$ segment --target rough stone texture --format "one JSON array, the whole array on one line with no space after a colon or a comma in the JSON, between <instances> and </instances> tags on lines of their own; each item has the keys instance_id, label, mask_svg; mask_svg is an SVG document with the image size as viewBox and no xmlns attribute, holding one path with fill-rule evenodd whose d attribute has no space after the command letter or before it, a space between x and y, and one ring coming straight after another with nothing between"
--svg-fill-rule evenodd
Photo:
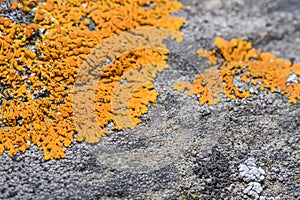
<instances>
[{"instance_id":1,"label":"rough stone texture","mask_svg":"<svg viewBox=\"0 0 300 200\"><path fill-rule=\"evenodd\" d=\"M243 38L252 41L255 47L271 52L278 56L300 62L298 46L300 46L300 2L296 0L267 0L263 1L245 0L224 1L220 0L184 0L185 8L176 15L187 17L187 22L182 29L186 34L183 44L170 44L171 53L169 63L171 67L159 75L155 84L160 93L156 104L149 106L149 112L142 117L143 121L135 130L126 130L107 135L99 144L93 145L82 143L74 144L66 150L68 158L44 162L42 152L34 146L28 151L11 158L4 154L0 158L0 199L173 199L284 199L289 200L300 199L300 180L294 176L300 173L300 112L299 105L288 104L286 97L266 91L259 91L248 99L228 101L224 96L220 104L212 106L200 106L196 97L191 97L173 90L172 87L176 80L193 80L195 74L207 68L204 60L197 57L196 50L200 47L207 49L213 47L213 41L216 36L221 36L226 39ZM251 159L255 159L255 167L259 173L265 172L264 178L251 180L247 183L240 174L240 166L248 163Z\"/></svg>"}]
</instances>

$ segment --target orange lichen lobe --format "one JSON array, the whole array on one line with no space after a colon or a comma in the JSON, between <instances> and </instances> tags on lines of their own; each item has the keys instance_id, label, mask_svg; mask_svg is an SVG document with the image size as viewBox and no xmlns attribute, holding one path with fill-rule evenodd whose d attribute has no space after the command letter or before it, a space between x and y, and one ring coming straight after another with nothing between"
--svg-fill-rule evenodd
<instances>
[{"instance_id":1,"label":"orange lichen lobe","mask_svg":"<svg viewBox=\"0 0 300 200\"><path fill-rule=\"evenodd\" d=\"M216 65L217 63L216 51L215 50L211 51L202 49L200 48L197 52L198 56L204 58L208 59L207 60L207 64L210 65Z\"/></svg>"},{"instance_id":2,"label":"orange lichen lobe","mask_svg":"<svg viewBox=\"0 0 300 200\"><path fill-rule=\"evenodd\" d=\"M278 91L282 94L286 94L289 98L289 102L296 103L300 98L300 84L295 82L289 82L289 77L292 75L299 76L300 69L299 64L293 64L289 61L285 61L268 52L262 53L260 49L258 50L254 49L251 43L241 39L232 39L231 41L227 41L219 37L217 37L214 42L222 57L216 61L216 50L210 51L200 49L198 52L199 56L207 58L209 64L221 63L221 66L217 68L211 68L215 70L215 75L210 74L211 69L206 70L203 74L197 76L196 80L193 84L187 83L176 83L174 87L176 90L181 91L188 90L190 95L193 94L200 94L200 104L208 103L209 105L217 103L220 99L216 97L214 102L212 96L217 96L221 93L225 94L229 99L238 98L247 98L251 95L249 91L242 91L234 85L234 79L238 79L243 82L255 85L259 83L259 87L261 90L268 89L272 92ZM208 90L210 93L206 94ZM215 85L219 86L214 88Z\"/></svg>"},{"instance_id":3,"label":"orange lichen lobe","mask_svg":"<svg viewBox=\"0 0 300 200\"><path fill-rule=\"evenodd\" d=\"M220 100L219 93L223 93L224 92L224 88L222 82L223 81L217 69L215 68L210 68L200 75L197 75L196 79L193 84L191 84L187 82L179 82L175 83L174 88L174 89L179 91L182 92L186 90L188 91L188 95L190 95L199 94L200 96L199 100L201 105L207 103L208 105L212 105L218 103Z\"/></svg>"},{"instance_id":4,"label":"orange lichen lobe","mask_svg":"<svg viewBox=\"0 0 300 200\"><path fill-rule=\"evenodd\" d=\"M12 2L11 4L11 8L14 10L18 8L18 3L16 2Z\"/></svg>"}]
</instances>

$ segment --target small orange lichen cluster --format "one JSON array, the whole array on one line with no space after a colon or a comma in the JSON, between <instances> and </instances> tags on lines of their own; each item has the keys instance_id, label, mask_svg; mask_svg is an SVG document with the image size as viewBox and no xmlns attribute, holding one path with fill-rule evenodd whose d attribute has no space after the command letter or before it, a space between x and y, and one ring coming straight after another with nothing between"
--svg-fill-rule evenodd
<instances>
[{"instance_id":1,"label":"small orange lichen cluster","mask_svg":"<svg viewBox=\"0 0 300 200\"><path fill-rule=\"evenodd\" d=\"M207 60L207 62L209 65L213 65L212 64L216 65L217 63L216 51L214 50L211 51L202 49L200 48L197 52L198 56L204 58L208 59Z\"/></svg>"},{"instance_id":2,"label":"small orange lichen cluster","mask_svg":"<svg viewBox=\"0 0 300 200\"><path fill-rule=\"evenodd\" d=\"M289 97L289 102L296 103L300 98L300 84L296 82L289 82L288 79L291 75L300 76L300 64L296 64L292 65L290 61L286 61L276 58L272 53L262 53L260 49L256 50L253 48L251 43L240 39L233 39L229 42L219 37L214 42L218 49L223 59L216 60L216 50L211 51L203 50L199 50L198 54L208 59L208 64L218 64L222 67L209 69L202 74L198 76L193 84L186 82L179 82L175 84L174 88L180 91L188 89L189 95L198 94L200 95L200 104L208 103L209 105L217 103L220 101L219 93L224 93L229 99L238 98L246 98L250 96L249 91L242 91L233 84L234 79L240 79L241 81L255 85L259 84L259 88L262 90L266 88L273 92L277 90Z\"/></svg>"},{"instance_id":3,"label":"small orange lichen cluster","mask_svg":"<svg viewBox=\"0 0 300 200\"><path fill-rule=\"evenodd\" d=\"M71 144L76 130L74 123L73 103L74 85L78 74L85 61L96 46L106 39L124 31L146 26L165 28L178 31L185 20L169 16L183 6L179 2L166 0L131 0L127 1L111 0L90 1L86 0L74 1L64 0L60 1L48 0L36 6L39 0L33 0L11 5L13 9L20 8L26 12L35 7L34 24L29 25L12 23L8 18L0 18L0 86L4 88L0 97L3 101L0 116L0 155L7 149L9 155L13 156L19 151L24 152L32 143L42 147L45 160L65 157L65 148ZM166 51L158 55L157 51L143 54L141 50L122 56L108 66L103 68L102 74L107 76L98 84L98 91L94 100L101 103L95 105L98 112L98 122L102 127L112 120L110 109L100 102L106 102L110 97L109 85L116 85L127 69L138 67L140 60L157 58L160 62L165 62ZM146 112L145 106L149 102L154 102L155 95L150 84L135 91L129 104L130 112L134 119ZM121 47L122 43L109 47L113 49ZM87 139L79 136L78 140ZM137 118L135 123L140 122ZM87 131L92 132L93 129Z\"/></svg>"}]
</instances>

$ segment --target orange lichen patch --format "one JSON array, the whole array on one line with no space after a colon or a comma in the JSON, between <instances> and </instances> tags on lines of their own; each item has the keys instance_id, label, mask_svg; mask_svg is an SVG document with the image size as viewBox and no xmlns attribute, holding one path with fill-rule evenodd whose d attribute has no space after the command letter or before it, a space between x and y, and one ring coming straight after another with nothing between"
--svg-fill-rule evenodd
<instances>
[{"instance_id":1,"label":"orange lichen patch","mask_svg":"<svg viewBox=\"0 0 300 200\"><path fill-rule=\"evenodd\" d=\"M0 146L3 151L1 153L6 149L10 149L9 154L11 156L16 154L21 148L23 152L29 147L28 142L32 142L43 148L44 154L46 160L56 158L64 157L64 151L63 146L68 147L73 140L73 136L75 129L68 117L58 112L67 109L62 105L55 110L53 109L49 109L51 103L48 98L43 100L39 99L27 102L18 101L4 102L1 113L3 113L1 119L1 124L5 124L9 127L0 130ZM62 116L58 123L59 116ZM70 111L68 108L66 112ZM21 123L24 126L20 126ZM13 148L14 146L19 148Z\"/></svg>"},{"instance_id":2,"label":"orange lichen patch","mask_svg":"<svg viewBox=\"0 0 300 200\"><path fill-rule=\"evenodd\" d=\"M148 112L147 104L151 103L155 103L157 98L158 94L156 91L152 91L153 88L154 90L154 85L151 83L145 84L144 82L144 84L135 90L132 94L132 96L129 102L128 108L130 112L131 119L134 125L135 126L128 127L129 124L122 120L118 120L118 122L124 122L126 123L124 125L120 126L120 124L117 126L121 127L127 127L132 129L135 128L136 124L143 122L138 118L142 115Z\"/></svg>"},{"instance_id":3,"label":"orange lichen patch","mask_svg":"<svg viewBox=\"0 0 300 200\"><path fill-rule=\"evenodd\" d=\"M154 80L157 72L160 72L167 67L166 61L168 52L165 46L162 42L168 36L179 41L183 38L181 33L162 29L145 28L147 29L137 29L130 32L125 32L115 37L108 39L87 56L76 79L76 84L85 85L76 89L74 103L75 120L79 131L78 137L83 138L88 142L98 142L103 135L108 133L102 130L109 122L114 122L114 129L133 128L140 122L139 117L146 112L148 103L153 102L158 93L148 90L153 90L150 86ZM107 59L115 61L110 64L98 69L99 64L106 61ZM98 117L98 124L96 124L94 119L95 110ZM135 101L131 99L133 97L140 98ZM95 91L92 90L96 90L96 100L94 100ZM143 92L145 95L138 97ZM98 82L98 88L94 82ZM119 43L124 44L119 47ZM155 36L154 40L151 36ZM93 74L89 74L92 70ZM95 79L94 76L99 77Z\"/></svg>"},{"instance_id":4,"label":"orange lichen patch","mask_svg":"<svg viewBox=\"0 0 300 200\"><path fill-rule=\"evenodd\" d=\"M207 75L207 70L200 76L198 76L193 84L187 83L176 83L175 88L180 91L187 89L189 90L189 94L200 94L200 104L206 103L211 104L217 103L219 100L217 97L217 101L213 101L205 95L203 91L210 90L216 97L220 93L224 94L229 98L246 98L250 96L250 91L242 91L233 84L235 78L244 82L255 85L259 84L260 90L268 89L272 92L278 91L282 94L286 94L289 98L289 102L296 103L300 98L300 84L295 82L289 82L288 80L291 75L299 76L300 70L299 64L292 65L290 61L285 61L282 59L277 58L272 54L267 52L263 54L260 49L256 50L253 48L251 43L240 39L233 39L229 42L219 37L215 39L215 43L222 57L221 59L218 59L218 63L221 63L221 67L216 70L219 77L216 82L212 75ZM210 63L215 63L215 51L210 51L210 54L200 49L200 56L203 55L208 59ZM214 82L212 83L219 86L214 89L210 86L209 82ZM199 90L195 90L194 88L200 88Z\"/></svg>"},{"instance_id":5,"label":"orange lichen patch","mask_svg":"<svg viewBox=\"0 0 300 200\"><path fill-rule=\"evenodd\" d=\"M18 89L14 92L15 98L21 97L25 97L26 98L31 99L30 95L28 95L27 90L27 85L26 83L24 84Z\"/></svg>"},{"instance_id":6,"label":"orange lichen patch","mask_svg":"<svg viewBox=\"0 0 300 200\"><path fill-rule=\"evenodd\" d=\"M0 36L0 79L2 84L11 85L6 91L14 98L19 98L17 97L24 96L19 92L24 89L24 85L20 90L20 86L24 84L24 80L21 75L25 70L24 66L30 67L34 61L36 55L31 51L23 47L28 44L28 34L23 34L29 30L33 32L39 27L33 25L29 26L25 26L14 23L11 23L7 26L5 18L0 18L0 30L2 34ZM8 91L11 90L11 92Z\"/></svg>"},{"instance_id":7,"label":"orange lichen patch","mask_svg":"<svg viewBox=\"0 0 300 200\"><path fill-rule=\"evenodd\" d=\"M119 33L122 31L132 29L144 25L157 26L155 27L168 28L174 30L178 30L181 26L184 20L169 16L170 14L182 8L182 4L175 1L163 0L164 1L150 0L135 0L125 1L121 3L117 1L106 0L94 2L95 1L62 1L48 0L46 4L41 4L38 8L49 12L51 15L60 25L68 30L73 30L77 27L79 27L83 30L87 30L88 23L91 20L82 20L83 17L93 20L100 35L105 38L112 36L112 33ZM143 7L150 4L153 4L152 9L147 9Z\"/></svg>"},{"instance_id":8,"label":"orange lichen patch","mask_svg":"<svg viewBox=\"0 0 300 200\"><path fill-rule=\"evenodd\" d=\"M26 133L27 132L26 129L25 129L21 127L14 127L10 128L5 128L1 130L0 139L1 143L0 148L0 153L2 154L5 150L9 150L8 153L9 156L13 156L14 155L19 151L25 152L25 150L29 148L30 145L26 142L30 139Z\"/></svg>"},{"instance_id":9,"label":"orange lichen patch","mask_svg":"<svg viewBox=\"0 0 300 200\"><path fill-rule=\"evenodd\" d=\"M11 8L15 10L16 9L18 8L18 3L16 2L12 2L11 4Z\"/></svg>"},{"instance_id":10,"label":"orange lichen patch","mask_svg":"<svg viewBox=\"0 0 300 200\"><path fill-rule=\"evenodd\" d=\"M201 75L197 75L196 79L193 84L191 84L187 82L179 82L175 83L174 88L176 90L183 92L187 89L189 95L191 96L195 94L199 94L200 96L199 100L201 105L205 104L206 103L209 105L215 104L219 102L220 98L219 93L224 93L224 90L223 81L221 77L219 72L216 67L207 70L202 74Z\"/></svg>"},{"instance_id":11,"label":"orange lichen patch","mask_svg":"<svg viewBox=\"0 0 300 200\"><path fill-rule=\"evenodd\" d=\"M217 58L215 54L216 54L216 51L214 50L212 51L201 49L200 48L197 52L198 56L204 58L208 59L207 60L207 64L210 65L217 64Z\"/></svg>"},{"instance_id":12,"label":"orange lichen patch","mask_svg":"<svg viewBox=\"0 0 300 200\"><path fill-rule=\"evenodd\" d=\"M37 5L40 1L41 0L23 0L19 2L22 2L20 3L19 3L18 7L22 9L23 13L24 11L25 13L30 11L31 9L32 8Z\"/></svg>"},{"instance_id":13,"label":"orange lichen patch","mask_svg":"<svg viewBox=\"0 0 300 200\"><path fill-rule=\"evenodd\" d=\"M0 18L0 84L5 86L3 96L4 102L1 106L0 125L5 127L0 130L0 154L8 149L10 157L20 151L24 152L29 147L29 143L37 144L43 150L45 159L65 158L65 148L71 144L77 131L74 108L72 104L76 89L73 85L81 82L88 85L92 79L87 76L92 70L106 75L98 84L98 90L94 91L94 87L86 88L81 92L77 91L79 101L78 107L79 113L86 109L87 102L92 102L90 110L96 109L96 116L89 113L81 113L84 120L91 120L97 124L82 124L85 132L78 134L77 141L98 142L103 134L108 134L107 130L97 131L113 121L117 128L127 128L126 124L121 125L115 117L111 106L101 103L113 100L111 96L122 76L134 68L153 60L157 63L165 63L167 51L143 51L146 41L152 38L153 47L166 48L160 39L154 39L162 35L150 32L142 36L143 40L135 53L124 55L123 43L123 38L112 46L108 45L105 51L97 50L97 46L106 39L127 30L149 26L168 29L178 31L185 20L170 15L182 7L177 1L161 0L136 0L122 1L105 0L101 1L49 0L42 2L38 0L27 0L11 5L28 13L35 6L34 24L17 24L6 18ZM157 94L153 91L151 83L137 88L133 93L127 108L135 126L139 122L138 118L147 111L145 106L150 102L154 102ZM96 71L93 63L105 62L108 57L112 64L103 67L103 71ZM164 64L148 71L149 76L163 69L168 65ZM183 38L171 33L170 37L179 41ZM115 55L113 52L119 51L123 53ZM132 43L130 46L138 47ZM126 49L132 51L137 49ZM86 101L87 97L91 99Z\"/></svg>"},{"instance_id":14,"label":"orange lichen patch","mask_svg":"<svg viewBox=\"0 0 300 200\"><path fill-rule=\"evenodd\" d=\"M51 11L54 9L53 4L48 2L46 2L45 7L46 10L50 12Z\"/></svg>"},{"instance_id":15,"label":"orange lichen patch","mask_svg":"<svg viewBox=\"0 0 300 200\"><path fill-rule=\"evenodd\" d=\"M160 60L160 63L155 63L149 64L145 63L140 65L139 62L144 61L152 57L155 57L157 52L153 52L153 50L148 50L144 56L137 59L137 62L132 65L133 69L129 70L128 69L124 69L125 72L123 76L121 81L116 82L113 93L111 101L111 108L114 115L114 120L115 128L119 129L128 128L134 129L137 124L142 121L138 118L144 114L148 111L147 106L150 102L155 104L158 93L152 90L154 88L153 81L155 80L157 72L159 72L168 66L166 65L165 60ZM141 53L137 51L136 54ZM127 62L124 59L123 62Z\"/></svg>"}]
</instances>

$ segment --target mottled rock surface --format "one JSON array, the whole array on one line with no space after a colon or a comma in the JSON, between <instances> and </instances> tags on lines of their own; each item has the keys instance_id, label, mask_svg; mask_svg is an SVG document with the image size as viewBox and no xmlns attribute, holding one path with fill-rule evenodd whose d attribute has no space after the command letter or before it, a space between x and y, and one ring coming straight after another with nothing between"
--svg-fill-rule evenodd
<instances>
[{"instance_id":1,"label":"mottled rock surface","mask_svg":"<svg viewBox=\"0 0 300 200\"><path fill-rule=\"evenodd\" d=\"M211 106L200 106L196 97L191 97L173 90L173 85L176 81L193 80L195 75L208 67L204 59L197 58L196 50L201 47L205 49L212 48L214 37L220 36L226 39L239 38L250 40L256 48L261 48L283 58L300 62L300 53L297 48L300 44L300 2L296 0L267 0L263 1L241 0L226 1L218 0L184 0L184 9L176 15L188 18L182 30L186 35L182 44L170 44L171 53L169 60L170 67L158 76L155 85L160 93L156 104L150 105L148 114L142 117L143 122L134 130L119 131L104 137L99 144L93 145L82 143L74 144L66 150L67 159L44 161L42 151L34 146L29 150L12 158L5 154L0 157L0 199L168 199L284 199L289 200L300 199L300 160L300 106L287 103L287 97L267 91L259 91L249 99L228 100L225 96L219 104Z\"/></svg>"}]
</instances>

